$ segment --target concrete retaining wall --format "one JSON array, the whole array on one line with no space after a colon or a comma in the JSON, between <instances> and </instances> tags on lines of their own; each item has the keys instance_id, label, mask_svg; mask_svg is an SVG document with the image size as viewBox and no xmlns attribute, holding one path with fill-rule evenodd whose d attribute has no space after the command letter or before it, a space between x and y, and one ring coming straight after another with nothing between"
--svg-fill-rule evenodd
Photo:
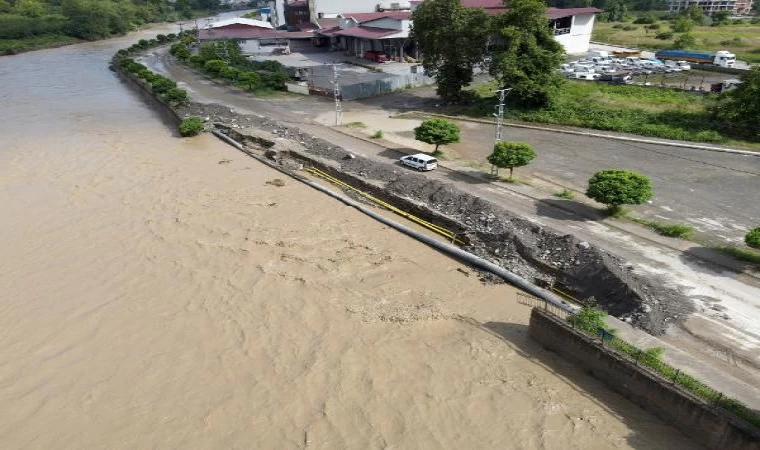
<instances>
[{"instance_id":1,"label":"concrete retaining wall","mask_svg":"<svg viewBox=\"0 0 760 450\"><path fill-rule=\"evenodd\" d=\"M643 367L637 365L605 347L598 341L574 329L566 322L534 307L531 314L529 335L545 347L573 362L617 392L671 424L699 443L713 449L760 450L760 431L723 410L712 406L704 401L681 390L665 379Z\"/></svg>"}]
</instances>

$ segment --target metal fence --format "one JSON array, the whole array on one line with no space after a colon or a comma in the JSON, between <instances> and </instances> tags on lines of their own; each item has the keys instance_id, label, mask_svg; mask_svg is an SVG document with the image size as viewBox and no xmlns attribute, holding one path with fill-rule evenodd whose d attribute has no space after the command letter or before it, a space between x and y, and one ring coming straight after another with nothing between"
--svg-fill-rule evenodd
<instances>
[{"instance_id":1,"label":"metal fence","mask_svg":"<svg viewBox=\"0 0 760 450\"><path fill-rule=\"evenodd\" d=\"M567 319L570 314L565 310L545 300L518 291L516 294L518 303L529 306L541 309L563 319Z\"/></svg>"},{"instance_id":2,"label":"metal fence","mask_svg":"<svg viewBox=\"0 0 760 450\"><path fill-rule=\"evenodd\" d=\"M395 91L413 87L433 84L435 80L423 74L417 73L411 73L403 75L390 75L387 77L360 83L345 85L341 86L342 95L344 100L352 100L371 97Z\"/></svg>"}]
</instances>

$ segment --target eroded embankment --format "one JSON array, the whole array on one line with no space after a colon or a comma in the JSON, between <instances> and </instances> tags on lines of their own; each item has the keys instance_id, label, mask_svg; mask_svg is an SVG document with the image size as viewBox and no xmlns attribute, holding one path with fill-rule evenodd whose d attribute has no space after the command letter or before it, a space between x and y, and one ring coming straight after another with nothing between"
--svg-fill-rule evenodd
<instances>
[{"instance_id":1,"label":"eroded embankment","mask_svg":"<svg viewBox=\"0 0 760 450\"><path fill-rule=\"evenodd\" d=\"M199 115L249 147L267 152L282 165L297 171L298 165L317 165L339 178L426 219L458 232L466 232L470 243L467 250L523 277L543 285L552 284L572 293L576 298L587 299L592 297L613 315L630 319L639 326L654 334L664 333L666 325L683 314L685 301L677 291L663 287L657 280L645 279L635 274L629 264L589 243L516 216L499 206L458 189L455 185L430 179L426 175L408 171L400 166L368 159L298 130L258 116L243 116L221 106L193 104L183 108L182 113Z\"/></svg>"},{"instance_id":2,"label":"eroded embankment","mask_svg":"<svg viewBox=\"0 0 760 450\"><path fill-rule=\"evenodd\" d=\"M613 315L627 319L653 334L662 334L668 324L688 311L688 301L672 289L666 288L656 279L643 279L633 272L632 267L620 259L590 244L514 215L501 207L457 188L454 184L437 181L395 165L352 154L344 148L259 115L241 115L222 105L194 103L176 106L160 101L175 117L198 116L205 120L209 129L214 124L248 147L276 153L278 162L294 170L299 169L295 160L327 169L334 175L383 199L435 223L465 235L469 243L467 250L540 285L558 287L577 298L586 300L592 297ZM116 67L116 71L149 92L140 81Z\"/></svg>"}]
</instances>

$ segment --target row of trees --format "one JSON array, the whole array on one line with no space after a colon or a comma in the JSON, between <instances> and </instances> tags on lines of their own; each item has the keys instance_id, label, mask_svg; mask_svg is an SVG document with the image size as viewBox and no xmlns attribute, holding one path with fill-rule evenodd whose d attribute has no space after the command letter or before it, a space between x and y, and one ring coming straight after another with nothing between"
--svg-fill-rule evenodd
<instances>
[{"instance_id":1,"label":"row of trees","mask_svg":"<svg viewBox=\"0 0 760 450\"><path fill-rule=\"evenodd\" d=\"M412 36L424 57L422 63L427 73L434 77L438 84L438 94L447 101L457 101L462 99L462 88L470 83L475 69L487 70L501 85L512 88L511 96L527 106L546 106L552 103L564 80L555 69L563 62L564 49L554 38L547 24L546 5L540 0L512 0L508 12L490 18L482 9L464 7L459 0L427 0L414 11Z\"/></svg>"},{"instance_id":2,"label":"row of trees","mask_svg":"<svg viewBox=\"0 0 760 450\"><path fill-rule=\"evenodd\" d=\"M192 17L194 9L203 10L213 10L219 7L219 0L178 0L173 4L167 0L0 0L0 39L18 39L47 34L63 34L83 39L92 40L125 33L145 23L174 20Z\"/></svg>"}]
</instances>

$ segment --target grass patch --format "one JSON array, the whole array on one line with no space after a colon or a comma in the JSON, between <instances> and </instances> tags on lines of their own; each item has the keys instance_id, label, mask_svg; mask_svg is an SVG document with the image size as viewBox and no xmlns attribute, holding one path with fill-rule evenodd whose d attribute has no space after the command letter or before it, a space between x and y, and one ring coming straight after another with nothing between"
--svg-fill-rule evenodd
<instances>
[{"instance_id":1,"label":"grass patch","mask_svg":"<svg viewBox=\"0 0 760 450\"><path fill-rule=\"evenodd\" d=\"M554 196L560 198L570 200L574 200L575 196L573 192L568 190L569 189L563 189L563 190L559 192L554 194Z\"/></svg>"},{"instance_id":2,"label":"grass patch","mask_svg":"<svg viewBox=\"0 0 760 450\"><path fill-rule=\"evenodd\" d=\"M344 127L349 128L366 128L366 125L362 122L357 121L355 122L351 122L344 125Z\"/></svg>"},{"instance_id":3,"label":"grass patch","mask_svg":"<svg viewBox=\"0 0 760 450\"><path fill-rule=\"evenodd\" d=\"M48 48L58 47L82 42L81 40L70 36L59 34L48 34L19 39L0 39L0 55L11 55L24 52Z\"/></svg>"},{"instance_id":4,"label":"grass patch","mask_svg":"<svg viewBox=\"0 0 760 450\"><path fill-rule=\"evenodd\" d=\"M384 135L382 130L378 130L369 137L372 139L382 139Z\"/></svg>"},{"instance_id":5,"label":"grass patch","mask_svg":"<svg viewBox=\"0 0 760 450\"><path fill-rule=\"evenodd\" d=\"M693 235L695 231L692 226L685 224L671 224L654 220L640 219L633 219L634 221L647 227L659 234L664 236L685 239L690 239Z\"/></svg>"},{"instance_id":6,"label":"grass patch","mask_svg":"<svg viewBox=\"0 0 760 450\"><path fill-rule=\"evenodd\" d=\"M440 150L435 150L431 153L431 157L432 156L439 158L444 156L444 152Z\"/></svg>"},{"instance_id":7,"label":"grass patch","mask_svg":"<svg viewBox=\"0 0 760 450\"><path fill-rule=\"evenodd\" d=\"M727 246L721 246L719 247L713 247L715 250L733 257L738 260L754 264L760 266L760 252L749 249L739 247Z\"/></svg>"},{"instance_id":8,"label":"grass patch","mask_svg":"<svg viewBox=\"0 0 760 450\"><path fill-rule=\"evenodd\" d=\"M604 208L604 213L609 217L616 218L620 219L625 218L629 215L630 209L624 207L619 205L612 205Z\"/></svg>"},{"instance_id":9,"label":"grass patch","mask_svg":"<svg viewBox=\"0 0 760 450\"><path fill-rule=\"evenodd\" d=\"M674 89L666 89L637 86L622 86L568 80L554 106L541 109L520 109L518 105L510 104L504 116L509 120L580 127L676 140L727 144L732 141L744 145L741 130L718 129L716 123L710 116L707 109L713 99L713 95L699 95ZM460 114L475 117L490 118L497 100L493 91L496 86L495 81L474 86L469 91L472 102L465 105L451 105L441 112L454 115Z\"/></svg>"}]
</instances>

